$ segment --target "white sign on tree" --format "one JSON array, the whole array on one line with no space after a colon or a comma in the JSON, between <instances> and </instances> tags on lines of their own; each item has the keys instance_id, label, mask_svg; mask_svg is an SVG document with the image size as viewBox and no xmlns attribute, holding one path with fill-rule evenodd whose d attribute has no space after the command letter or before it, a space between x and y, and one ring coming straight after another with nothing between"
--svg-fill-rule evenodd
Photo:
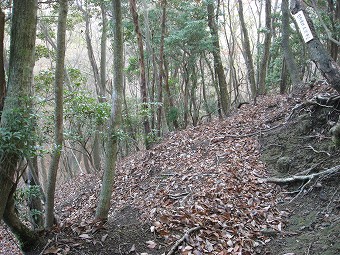
<instances>
[{"instance_id":1,"label":"white sign on tree","mask_svg":"<svg viewBox=\"0 0 340 255\"><path fill-rule=\"evenodd\" d=\"M309 26L304 15L303 11L300 11L293 15L298 25L300 31L302 35L305 42L306 43L313 39L313 36Z\"/></svg>"}]
</instances>

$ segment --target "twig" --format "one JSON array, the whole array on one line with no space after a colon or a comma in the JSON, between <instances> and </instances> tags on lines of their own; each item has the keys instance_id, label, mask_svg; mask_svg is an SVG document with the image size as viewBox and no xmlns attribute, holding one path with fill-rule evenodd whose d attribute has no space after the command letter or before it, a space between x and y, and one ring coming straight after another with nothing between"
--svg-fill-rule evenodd
<instances>
[{"instance_id":1,"label":"twig","mask_svg":"<svg viewBox=\"0 0 340 255\"><path fill-rule=\"evenodd\" d=\"M329 203L328 204L324 210L324 212L328 211L330 204L334 201L332 201L334 197L337 193L340 187L340 184L339 184L336 190L333 194L331 198L330 199Z\"/></svg>"},{"instance_id":2,"label":"twig","mask_svg":"<svg viewBox=\"0 0 340 255\"><path fill-rule=\"evenodd\" d=\"M174 200L180 199L189 195L191 193L187 192L182 192L184 193L171 194L167 195L170 196L168 197Z\"/></svg>"},{"instance_id":3,"label":"twig","mask_svg":"<svg viewBox=\"0 0 340 255\"><path fill-rule=\"evenodd\" d=\"M306 186L310 183L312 179L310 179L303 185L302 186L300 189L299 193L293 198L288 202L291 203L292 203L296 198L300 196L300 195L304 190Z\"/></svg>"},{"instance_id":4,"label":"twig","mask_svg":"<svg viewBox=\"0 0 340 255\"><path fill-rule=\"evenodd\" d=\"M201 229L201 226L197 226L195 227L190 229L178 240L177 241L172 247L167 254L167 255L171 255L175 254L176 251L181 244L183 242L188 238L190 234L197 230Z\"/></svg>"},{"instance_id":5,"label":"twig","mask_svg":"<svg viewBox=\"0 0 340 255\"><path fill-rule=\"evenodd\" d=\"M320 154L318 153L324 153L329 156L331 156L331 154L325 151L319 151L315 149L310 145L303 148L310 149L316 153Z\"/></svg>"},{"instance_id":6,"label":"twig","mask_svg":"<svg viewBox=\"0 0 340 255\"><path fill-rule=\"evenodd\" d=\"M306 255L309 255L310 254L310 250L312 246L313 242L312 244L311 242L307 250Z\"/></svg>"},{"instance_id":7,"label":"twig","mask_svg":"<svg viewBox=\"0 0 340 255\"><path fill-rule=\"evenodd\" d=\"M45 251L49 245L52 241L50 238L42 250L39 254L39 255L43 255Z\"/></svg>"}]
</instances>

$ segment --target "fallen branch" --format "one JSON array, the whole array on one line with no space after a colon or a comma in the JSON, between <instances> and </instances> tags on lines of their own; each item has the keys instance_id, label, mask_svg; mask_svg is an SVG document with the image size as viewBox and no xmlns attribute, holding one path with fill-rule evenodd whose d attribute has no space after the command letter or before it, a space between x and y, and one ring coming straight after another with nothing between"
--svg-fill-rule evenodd
<instances>
[{"instance_id":1,"label":"fallen branch","mask_svg":"<svg viewBox=\"0 0 340 255\"><path fill-rule=\"evenodd\" d=\"M39 254L39 255L43 255L45 252L45 251L50 244L51 244L52 240L49 239L45 246L44 246L42 250Z\"/></svg>"},{"instance_id":2,"label":"fallen branch","mask_svg":"<svg viewBox=\"0 0 340 255\"><path fill-rule=\"evenodd\" d=\"M202 228L200 226L196 226L196 227L190 229L175 243L167 254L168 255L172 255L176 253L174 252L176 252L178 248L181 244L183 242L187 239L188 239L189 235L194 232Z\"/></svg>"},{"instance_id":3,"label":"fallen branch","mask_svg":"<svg viewBox=\"0 0 340 255\"><path fill-rule=\"evenodd\" d=\"M293 182L300 181L307 181L319 176L325 175L329 175L338 172L340 169L340 165L338 165L336 166L318 173L316 173L308 175L294 175L290 177L282 178L272 177L274 178L268 178L264 180L265 182L274 183L280 183L280 184Z\"/></svg>"},{"instance_id":4,"label":"fallen branch","mask_svg":"<svg viewBox=\"0 0 340 255\"><path fill-rule=\"evenodd\" d=\"M331 156L331 154L325 151L319 151L315 149L310 145L303 148L309 149L318 154L320 153L324 153L328 156Z\"/></svg>"}]
</instances>

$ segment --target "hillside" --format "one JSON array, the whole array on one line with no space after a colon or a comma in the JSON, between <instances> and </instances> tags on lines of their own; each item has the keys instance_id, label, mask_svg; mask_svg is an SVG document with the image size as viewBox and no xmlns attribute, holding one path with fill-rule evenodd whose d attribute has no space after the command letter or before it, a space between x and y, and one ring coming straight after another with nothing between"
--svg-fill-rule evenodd
<instances>
[{"instance_id":1,"label":"hillside","mask_svg":"<svg viewBox=\"0 0 340 255\"><path fill-rule=\"evenodd\" d=\"M281 186L265 182L268 176L286 176L295 174L316 165L311 171L319 171L339 164L339 152L332 147L327 133L329 128L321 123L317 127L306 131L297 124L301 123L302 109L286 121L296 105L301 102L284 96L258 97L257 104L246 104L222 121L215 121L174 133L169 133L164 139L147 151L143 151L120 160L118 167L109 221L104 224L92 221L99 192L100 176L83 174L59 187L57 198L57 215L60 225L48 236L49 242L44 251L47 254L175 254L178 249L182 254L335 254L340 252L338 241L339 235L339 180L337 175L327 176L320 180L304 185L300 182ZM323 91L324 87L317 86L305 96L310 98L319 91ZM282 167L277 161L281 158L287 158L287 164ZM8 238L0 241L9 245Z\"/></svg>"}]
</instances>

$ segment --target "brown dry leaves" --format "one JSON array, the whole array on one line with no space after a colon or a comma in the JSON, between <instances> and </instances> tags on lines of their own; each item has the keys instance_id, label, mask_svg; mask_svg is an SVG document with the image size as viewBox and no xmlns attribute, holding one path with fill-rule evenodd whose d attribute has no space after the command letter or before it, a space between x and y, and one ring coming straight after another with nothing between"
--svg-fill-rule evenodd
<instances>
[{"instance_id":1,"label":"brown dry leaves","mask_svg":"<svg viewBox=\"0 0 340 255\"><path fill-rule=\"evenodd\" d=\"M150 240L147 244L149 248L157 250L160 245L166 245L168 249L190 229L196 226L202 227L186 237L179 247L179 254L243 254L243 255L260 253L260 247L271 240L262 234L262 230L281 231L284 227L284 212L280 212L276 209L277 193L275 186L261 181L266 175L265 167L260 159L259 144L256 135L244 136L253 133L261 134L261 130L269 129L277 125L277 121L283 121L288 107L285 98L280 96L258 98L257 106L244 105L224 121L217 121L178 132L168 134L166 138L152 149L132 155L120 161L118 165L110 214L113 218L115 213L128 205L139 208L144 221L152 223L151 231L164 240ZM92 239L92 234L104 226L92 222L99 191L100 179L93 175L84 174L69 182L62 185L57 194L57 212L61 222L60 231L69 231L74 237L55 244L54 248L68 249L78 245L82 242L98 242ZM104 250L106 236L100 242ZM228 137L228 135L241 137Z\"/></svg>"},{"instance_id":2,"label":"brown dry leaves","mask_svg":"<svg viewBox=\"0 0 340 255\"><path fill-rule=\"evenodd\" d=\"M143 219L154 222L152 230L164 238L169 246L178 240L186 230L195 226L202 226L201 230L191 236L180 246L181 254L255 254L257 247L270 241L267 237L263 236L261 231L269 229L281 231L284 226L284 222L280 212L276 208L276 195L275 186L261 182L260 178L265 176L265 165L260 161L259 145L256 136L237 138L226 138L218 142L211 142L218 137L224 137L228 135L241 136L270 128L274 126L273 122L284 118L284 114L287 110L287 104L283 98L278 96L259 99L257 106L249 105L244 106L225 121L212 123L170 134L164 141L149 151L145 151L122 161L119 166L113 203L114 208L120 208L127 204L137 205L144 212Z\"/></svg>"}]
</instances>

